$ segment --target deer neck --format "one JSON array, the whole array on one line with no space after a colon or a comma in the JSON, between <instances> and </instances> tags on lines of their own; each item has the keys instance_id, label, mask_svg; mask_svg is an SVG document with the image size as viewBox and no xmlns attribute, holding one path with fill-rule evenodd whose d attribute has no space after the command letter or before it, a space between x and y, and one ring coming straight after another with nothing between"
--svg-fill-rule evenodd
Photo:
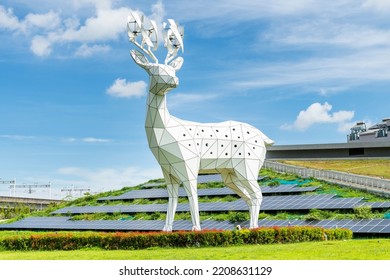
<instances>
[{"instance_id":1,"label":"deer neck","mask_svg":"<svg viewBox=\"0 0 390 280\"><path fill-rule=\"evenodd\" d=\"M146 128L159 128L163 129L167 127L168 122L171 117L166 106L166 97L164 93L164 95L160 95L149 92L147 100L147 109L145 125Z\"/></svg>"}]
</instances>

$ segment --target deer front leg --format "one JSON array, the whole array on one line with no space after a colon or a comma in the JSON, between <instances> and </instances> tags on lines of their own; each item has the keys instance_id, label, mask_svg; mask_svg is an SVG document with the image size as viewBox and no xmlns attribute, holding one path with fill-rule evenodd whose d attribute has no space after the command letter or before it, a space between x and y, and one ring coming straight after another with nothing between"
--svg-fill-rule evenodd
<instances>
[{"instance_id":1,"label":"deer front leg","mask_svg":"<svg viewBox=\"0 0 390 280\"><path fill-rule=\"evenodd\" d=\"M198 198L197 189L197 180L191 180L189 181L183 181L183 185L188 197L191 215L193 227L192 228L193 231L201 231L199 212Z\"/></svg>"},{"instance_id":2,"label":"deer front leg","mask_svg":"<svg viewBox=\"0 0 390 280\"><path fill-rule=\"evenodd\" d=\"M166 231L171 232L173 227L173 223L176 210L178 201L178 196L179 184L167 184L168 196L169 198L165 225L162 231Z\"/></svg>"}]
</instances>

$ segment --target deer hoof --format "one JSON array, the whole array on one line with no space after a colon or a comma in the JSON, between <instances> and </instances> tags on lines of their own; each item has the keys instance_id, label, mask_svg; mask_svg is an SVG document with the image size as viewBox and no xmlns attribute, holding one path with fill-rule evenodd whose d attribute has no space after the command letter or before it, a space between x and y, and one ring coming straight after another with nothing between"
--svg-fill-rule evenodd
<instances>
[{"instance_id":1,"label":"deer hoof","mask_svg":"<svg viewBox=\"0 0 390 280\"><path fill-rule=\"evenodd\" d=\"M163 229L163 231L168 232L172 232L172 225L165 225Z\"/></svg>"},{"instance_id":2,"label":"deer hoof","mask_svg":"<svg viewBox=\"0 0 390 280\"><path fill-rule=\"evenodd\" d=\"M193 226L192 229L192 231L201 231L201 230L200 226Z\"/></svg>"}]
</instances>

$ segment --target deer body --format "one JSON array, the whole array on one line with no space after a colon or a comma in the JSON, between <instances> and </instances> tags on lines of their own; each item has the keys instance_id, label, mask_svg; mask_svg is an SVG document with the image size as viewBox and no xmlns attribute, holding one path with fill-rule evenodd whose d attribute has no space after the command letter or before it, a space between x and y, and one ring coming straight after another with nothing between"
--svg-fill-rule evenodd
<instances>
[{"instance_id":1,"label":"deer body","mask_svg":"<svg viewBox=\"0 0 390 280\"><path fill-rule=\"evenodd\" d=\"M178 198L178 187L182 184L188 196L193 226L193 230L201 230L199 215L197 188L197 178L199 173L220 173L225 184L238 194L247 203L250 214L250 228L258 227L258 218L262 197L261 191L257 181L259 171L264 161L266 152L265 144L274 143L260 131L248 124L232 121L217 123L199 123L182 120L171 115L167 109L166 94L172 89L177 87L179 82L176 73L181 67L184 60L180 57L166 64L149 63L143 54L133 49L131 56L137 64L146 70L150 77L145 126L149 147L161 167L167 186L169 197L166 223L163 230L172 231L173 224Z\"/></svg>"}]
</instances>

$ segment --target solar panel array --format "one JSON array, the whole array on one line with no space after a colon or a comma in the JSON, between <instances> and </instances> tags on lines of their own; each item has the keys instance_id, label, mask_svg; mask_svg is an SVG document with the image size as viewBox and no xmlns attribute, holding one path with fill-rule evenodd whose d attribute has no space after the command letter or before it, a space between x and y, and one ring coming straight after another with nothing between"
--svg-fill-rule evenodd
<instances>
[{"instance_id":1,"label":"solar panel array","mask_svg":"<svg viewBox=\"0 0 390 280\"><path fill-rule=\"evenodd\" d=\"M222 178L220 174L206 174L204 175L199 175L198 178L198 183L202 183L217 182L222 182Z\"/></svg>"},{"instance_id":2,"label":"solar panel array","mask_svg":"<svg viewBox=\"0 0 390 280\"><path fill-rule=\"evenodd\" d=\"M220 174L200 174L198 177L198 183L202 184L203 183L218 182L222 182L222 178ZM165 185L165 183L163 182L158 182L154 183L147 183L142 185L142 187L150 188L151 187L157 187ZM264 176L259 176L258 179L259 181L265 179L263 178L267 178Z\"/></svg>"},{"instance_id":3,"label":"solar panel array","mask_svg":"<svg viewBox=\"0 0 390 280\"><path fill-rule=\"evenodd\" d=\"M116 231L160 231L163 227L165 222L161 220L153 220L149 221L143 220L97 220L93 221L85 220L72 221L67 217L31 217L8 224L0 224L0 230L79 230ZM259 220L259 227L288 226L313 226L327 228L344 228L351 229L354 233L369 234L390 234L390 219L372 219L354 220L350 219L336 220L307 221L303 220L265 220ZM230 230L234 229L236 224L231 223L227 221L217 221L208 220L200 222L203 229L209 229ZM185 220L177 220L174 224L173 230L191 230L192 226L191 221ZM248 226L248 221L240 224L244 228Z\"/></svg>"},{"instance_id":4,"label":"solar panel array","mask_svg":"<svg viewBox=\"0 0 390 280\"><path fill-rule=\"evenodd\" d=\"M167 184L165 183L145 183L147 184L143 184L142 187L145 188L152 188L164 186Z\"/></svg>"},{"instance_id":5,"label":"solar panel array","mask_svg":"<svg viewBox=\"0 0 390 280\"><path fill-rule=\"evenodd\" d=\"M268 220L262 220L261 226L267 227L278 226L313 226L327 228L344 228L351 229L355 233L381 233L390 234L390 219L366 219L358 220L346 219L341 220L330 220L312 221L296 220L292 221L286 220L274 220L276 221Z\"/></svg>"},{"instance_id":6,"label":"solar panel array","mask_svg":"<svg viewBox=\"0 0 390 280\"><path fill-rule=\"evenodd\" d=\"M367 202L363 205L371 207L372 209L379 208L384 208L382 209L390 208L390 202Z\"/></svg>"},{"instance_id":7,"label":"solar panel array","mask_svg":"<svg viewBox=\"0 0 390 280\"><path fill-rule=\"evenodd\" d=\"M159 188L157 189L151 189L133 190L118 196L103 197L97 200L101 202L104 201L125 200L140 199L145 199L168 198L168 192L166 188ZM273 186L261 186L262 194L288 194L295 193L310 192L315 190L319 187L299 187L295 184L285 184L287 185ZM209 196L216 196L235 195L235 192L229 188L225 187L223 188L216 188L198 189L198 197ZM185 197L187 196L183 188L179 188L179 197Z\"/></svg>"},{"instance_id":8,"label":"solar panel array","mask_svg":"<svg viewBox=\"0 0 390 280\"><path fill-rule=\"evenodd\" d=\"M390 202L364 202L362 198L339 198L332 194L301 195L290 195L297 193L314 191L319 187L299 187L295 184L275 186L261 186L264 195L261 207L261 211L306 211L312 209L332 210L337 209L351 209L362 206L369 206L373 209L390 209ZM159 220L81 220L73 221L68 217L31 217L9 224L0 224L0 229L14 229L19 230L23 229L38 230L86 230L109 231L159 231L164 227L165 221ZM390 219L354 220L338 220L307 221L303 220L259 220L259 227L286 226L315 226L327 228L350 228L354 233L371 234L390 234ZM53 212L50 214L67 214L106 213L110 214L117 213L145 213L166 212L167 204L156 204L108 205L98 206L66 207ZM168 198L167 188L155 188L165 185L165 183L148 183L143 185L143 189L130 191L119 196L101 198L97 201L129 200L138 199ZM248 207L243 200L239 199L231 202L209 202L199 203L199 211L209 212L248 211ZM201 222L202 229L211 229L230 230L234 229L236 224L225 221L206 220ZM198 189L198 196L217 196L236 195L230 188L217 188ZM200 175L197 183L222 182L220 174ZM188 220L176 220L172 230L192 230L192 223ZM177 212L188 212L190 208L188 204L182 203L177 205ZM187 196L183 188L179 188L179 197ZM249 222L239 223L244 228L249 227ZM267 196L267 194L291 194L276 196ZM265 177L259 177L260 181Z\"/></svg>"},{"instance_id":9,"label":"solar panel array","mask_svg":"<svg viewBox=\"0 0 390 280\"><path fill-rule=\"evenodd\" d=\"M261 206L261 211L279 211L321 209L352 209L361 206L370 206L374 209L379 208L383 209L390 205L386 203L372 203L362 202L362 198L339 198L332 194L321 194L317 195L299 195L277 196L268 196L264 197ZM52 214L74 214L97 213L143 213L166 212L167 208L166 204L135 204L131 205L96 206L67 207L62 208L51 213ZM209 202L199 203L199 207L200 211L209 212L244 211L248 211L248 207L243 200L239 199L232 202ZM188 212L190 208L187 203L180 203L177 207L177 212Z\"/></svg>"},{"instance_id":10,"label":"solar panel array","mask_svg":"<svg viewBox=\"0 0 390 280\"><path fill-rule=\"evenodd\" d=\"M222 182L222 178L220 174L200 174L198 177L198 183L200 184L204 183L217 182ZM260 181L266 178L266 176L258 176L258 181Z\"/></svg>"}]
</instances>

